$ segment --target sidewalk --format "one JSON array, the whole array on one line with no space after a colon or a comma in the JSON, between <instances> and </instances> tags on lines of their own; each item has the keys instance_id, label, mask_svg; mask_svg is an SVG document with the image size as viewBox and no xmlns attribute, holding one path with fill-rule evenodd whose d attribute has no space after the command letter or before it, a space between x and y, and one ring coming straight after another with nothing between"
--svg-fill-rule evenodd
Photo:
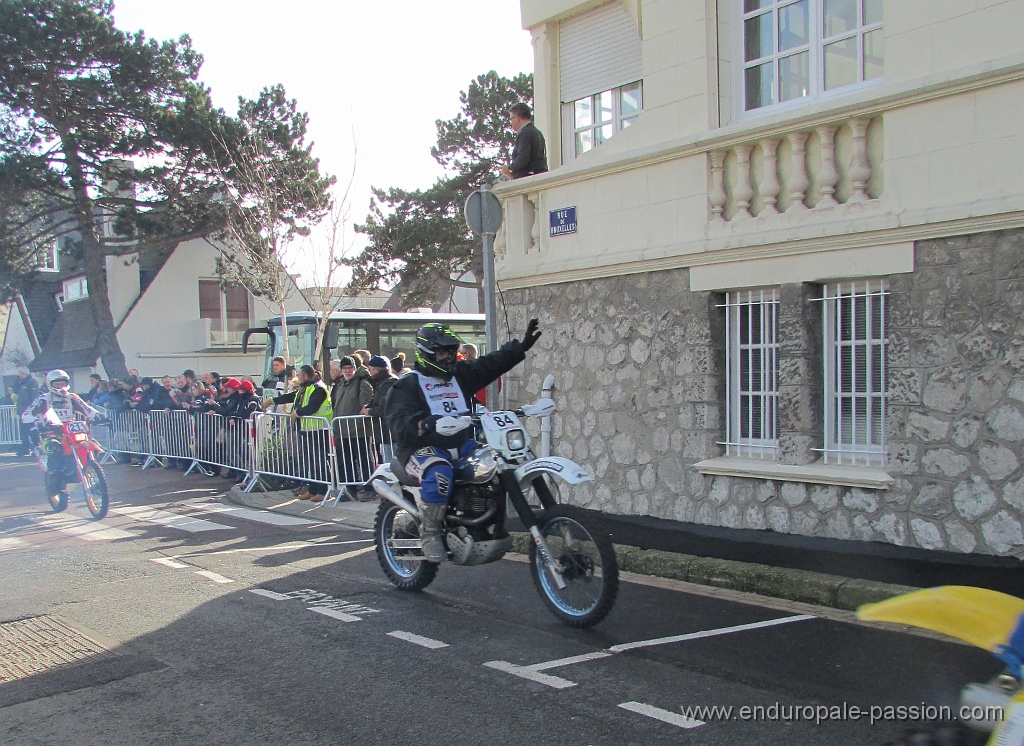
<instances>
[{"instance_id":1,"label":"sidewalk","mask_svg":"<svg viewBox=\"0 0 1024 746\"><path fill-rule=\"evenodd\" d=\"M645 517L609 515L586 511L603 522L614 540L621 570L853 611L861 604L878 601L918 588L939 585L974 585L1024 597L1024 564L1020 560L928 551L867 542L828 540L758 531L701 526ZM236 488L226 494L229 500L248 507L285 513L365 529L372 529L379 502L343 502L332 508L333 498L324 506L295 499L290 491L245 494ZM517 518L510 518L508 527L515 537L515 551L526 554L530 542Z\"/></svg>"}]
</instances>

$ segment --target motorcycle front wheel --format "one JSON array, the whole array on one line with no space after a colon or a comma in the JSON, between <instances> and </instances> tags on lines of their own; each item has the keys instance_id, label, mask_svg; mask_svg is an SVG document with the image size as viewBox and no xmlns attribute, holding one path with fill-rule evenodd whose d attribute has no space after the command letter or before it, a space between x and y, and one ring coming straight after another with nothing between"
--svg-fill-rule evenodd
<instances>
[{"instance_id":1,"label":"motorcycle front wheel","mask_svg":"<svg viewBox=\"0 0 1024 746\"><path fill-rule=\"evenodd\" d=\"M618 565L612 544L606 532L597 527L593 520L577 509L561 504L539 514L540 531L567 586L560 589L555 576L541 557L534 542L530 546L530 567L535 586L548 607L560 620L572 627L585 628L596 625L606 617L615 604L619 583Z\"/></svg>"},{"instance_id":2,"label":"motorcycle front wheel","mask_svg":"<svg viewBox=\"0 0 1024 746\"><path fill-rule=\"evenodd\" d=\"M69 493L62 489L55 493L56 494L48 494L48 498L49 503L53 512L58 513L67 509L69 502ZM48 493L51 491L47 489Z\"/></svg>"},{"instance_id":3,"label":"motorcycle front wheel","mask_svg":"<svg viewBox=\"0 0 1024 746\"><path fill-rule=\"evenodd\" d=\"M82 469L83 485L87 506L94 519L100 520L106 516L109 508L109 501L106 480L101 468L91 457Z\"/></svg>"},{"instance_id":4,"label":"motorcycle front wheel","mask_svg":"<svg viewBox=\"0 0 1024 746\"><path fill-rule=\"evenodd\" d=\"M403 549L394 547L394 540L419 539L418 526L405 510L387 500L382 500L377 512L374 529L375 552L381 566L389 580L400 590L419 591L428 586L435 578L440 565L420 560L422 553L417 549ZM413 530L400 530L396 532L396 518L400 527L404 524ZM410 555L416 557L407 559Z\"/></svg>"}]
</instances>

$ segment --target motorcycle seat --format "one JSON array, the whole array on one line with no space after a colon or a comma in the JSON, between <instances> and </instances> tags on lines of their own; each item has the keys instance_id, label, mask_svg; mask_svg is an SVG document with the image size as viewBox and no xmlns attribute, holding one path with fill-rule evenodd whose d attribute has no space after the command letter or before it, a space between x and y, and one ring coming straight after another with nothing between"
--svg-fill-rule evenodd
<instances>
[{"instance_id":1,"label":"motorcycle seat","mask_svg":"<svg viewBox=\"0 0 1024 746\"><path fill-rule=\"evenodd\" d=\"M413 487L418 487L420 483L419 479L407 472L404 466L397 457L393 457L390 462L390 467L392 472L396 477L401 485Z\"/></svg>"}]
</instances>

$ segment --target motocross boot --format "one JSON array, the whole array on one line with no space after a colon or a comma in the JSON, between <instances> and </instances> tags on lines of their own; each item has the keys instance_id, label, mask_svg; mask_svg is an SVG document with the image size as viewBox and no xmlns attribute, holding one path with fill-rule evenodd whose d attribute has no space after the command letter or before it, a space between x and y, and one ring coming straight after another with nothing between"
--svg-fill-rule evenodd
<instances>
[{"instance_id":1,"label":"motocross boot","mask_svg":"<svg viewBox=\"0 0 1024 746\"><path fill-rule=\"evenodd\" d=\"M420 530L424 559L429 562L440 563L447 560L447 551L442 537L442 533L447 507L446 503L419 503L422 516Z\"/></svg>"}]
</instances>

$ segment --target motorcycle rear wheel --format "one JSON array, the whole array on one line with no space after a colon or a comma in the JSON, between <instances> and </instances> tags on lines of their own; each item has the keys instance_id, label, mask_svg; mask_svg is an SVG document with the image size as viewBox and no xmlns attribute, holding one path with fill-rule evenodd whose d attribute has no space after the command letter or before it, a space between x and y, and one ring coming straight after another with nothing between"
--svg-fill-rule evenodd
<instances>
[{"instance_id":1,"label":"motorcycle rear wheel","mask_svg":"<svg viewBox=\"0 0 1024 746\"><path fill-rule=\"evenodd\" d=\"M400 514L405 515L405 510L386 500L382 500L377 512L374 529L375 553L381 566L389 580L399 589L409 591L418 591L427 587L436 577L439 565L419 559L402 561L403 554L416 550L402 550L393 548L389 543L392 538L420 538L418 537L394 537L394 521Z\"/></svg>"},{"instance_id":2,"label":"motorcycle rear wheel","mask_svg":"<svg viewBox=\"0 0 1024 746\"><path fill-rule=\"evenodd\" d=\"M606 532L601 530L590 517L570 506L557 505L538 516L541 533L556 562L561 568L567 588L559 589L553 575L541 558L535 543L531 543L529 552L531 572L535 586L551 612L569 626L580 628L592 627L602 621L610 612L616 601L619 583L618 565L612 544Z\"/></svg>"},{"instance_id":3,"label":"motorcycle rear wheel","mask_svg":"<svg viewBox=\"0 0 1024 746\"><path fill-rule=\"evenodd\" d=\"M87 506L94 519L101 520L108 514L109 502L106 480L102 470L94 460L89 459L82 470L85 496Z\"/></svg>"}]
</instances>

